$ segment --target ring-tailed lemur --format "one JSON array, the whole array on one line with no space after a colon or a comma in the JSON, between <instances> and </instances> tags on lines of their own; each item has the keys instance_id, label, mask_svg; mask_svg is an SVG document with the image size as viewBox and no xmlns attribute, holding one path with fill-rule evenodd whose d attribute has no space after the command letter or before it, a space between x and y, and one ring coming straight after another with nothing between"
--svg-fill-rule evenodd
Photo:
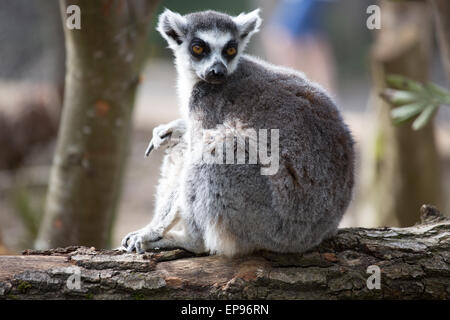
<instances>
[{"instance_id":1,"label":"ring-tailed lemur","mask_svg":"<svg viewBox=\"0 0 450 320\"><path fill-rule=\"evenodd\" d=\"M354 167L353 140L334 103L322 88L306 79L304 75L291 69L274 66L243 53L250 38L260 28L259 10L234 17L213 11L207 11L182 15L166 10L160 15L157 29L167 41L175 56L182 118L155 128L148 152L165 144L169 144L162 168L162 177L157 190L155 212L151 223L142 229L129 233L121 243L129 252L135 250L140 253L153 248L181 248L198 253L205 252L229 255L248 253L259 249L281 252L302 252L318 244L324 239L335 234L339 222L351 199ZM271 174L261 175L262 164L222 164L206 162L199 150L220 151L227 135L243 132L244 128L251 128L255 130L278 129L279 148L277 170ZM205 141L203 133L207 130L222 138Z\"/></svg>"}]
</instances>

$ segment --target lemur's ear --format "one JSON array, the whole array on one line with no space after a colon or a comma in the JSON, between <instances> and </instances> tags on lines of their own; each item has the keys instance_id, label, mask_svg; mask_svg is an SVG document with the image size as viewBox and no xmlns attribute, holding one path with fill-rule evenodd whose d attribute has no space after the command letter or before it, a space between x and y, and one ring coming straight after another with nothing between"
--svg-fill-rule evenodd
<instances>
[{"instance_id":1,"label":"lemur's ear","mask_svg":"<svg viewBox=\"0 0 450 320\"><path fill-rule=\"evenodd\" d=\"M158 25L156 29L167 41L172 49L174 49L183 42L185 36L187 31L187 22L185 18L179 14L171 11L169 9L165 9L165 10L159 17Z\"/></svg>"},{"instance_id":2,"label":"lemur's ear","mask_svg":"<svg viewBox=\"0 0 450 320\"><path fill-rule=\"evenodd\" d=\"M260 10L259 8L255 10L248 13L242 13L232 19L236 24L239 30L240 35L241 39L250 38L252 34L258 32L262 21L259 14Z\"/></svg>"}]
</instances>

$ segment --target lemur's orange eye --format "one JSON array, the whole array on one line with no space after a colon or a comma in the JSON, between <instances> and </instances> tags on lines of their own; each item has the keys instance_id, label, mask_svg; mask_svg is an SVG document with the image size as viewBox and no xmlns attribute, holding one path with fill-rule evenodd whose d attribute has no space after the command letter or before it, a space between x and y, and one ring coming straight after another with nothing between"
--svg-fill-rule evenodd
<instances>
[{"instance_id":1,"label":"lemur's orange eye","mask_svg":"<svg viewBox=\"0 0 450 320\"><path fill-rule=\"evenodd\" d=\"M192 48L192 49L195 54L199 54L198 55L203 53L204 49L204 48L198 45L194 45Z\"/></svg>"},{"instance_id":2,"label":"lemur's orange eye","mask_svg":"<svg viewBox=\"0 0 450 320\"><path fill-rule=\"evenodd\" d=\"M231 56L236 54L237 51L236 48L232 47L229 47L226 51L227 55Z\"/></svg>"}]
</instances>

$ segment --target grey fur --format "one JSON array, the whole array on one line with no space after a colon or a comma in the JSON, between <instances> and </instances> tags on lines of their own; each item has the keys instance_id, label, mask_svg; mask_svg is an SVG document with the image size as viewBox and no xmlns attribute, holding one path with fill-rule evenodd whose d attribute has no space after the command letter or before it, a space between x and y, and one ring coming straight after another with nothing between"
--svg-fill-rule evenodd
<instances>
[{"instance_id":1,"label":"grey fur","mask_svg":"<svg viewBox=\"0 0 450 320\"><path fill-rule=\"evenodd\" d=\"M187 129L178 144L174 143L168 149L162 173L163 178L158 188L155 216L151 225L124 238L123 245L130 251L136 249L139 253L148 248L163 247L181 247L194 252L207 252L229 255L242 254L262 249L279 252L302 252L318 244L323 240L334 235L351 198L354 179L354 159L353 140L334 103L322 88L306 79L301 73L288 69L271 66L255 58L239 54L236 68L222 84L214 84L198 79L193 87L185 120ZM223 123L238 123L252 129L279 129L280 162L278 172L273 175L260 175L260 164L208 164L194 151L204 143L200 134L206 129L215 129ZM195 33L196 28L224 28L234 35L235 29L228 23L235 21L222 14L209 11L185 16L188 33ZM163 221L171 209L179 219L178 224L184 231L172 233ZM177 129L175 125L153 133L160 136L170 128ZM248 20L255 30L260 25L253 19ZM152 238L148 234L155 234L156 229L158 236Z\"/></svg>"}]
</instances>

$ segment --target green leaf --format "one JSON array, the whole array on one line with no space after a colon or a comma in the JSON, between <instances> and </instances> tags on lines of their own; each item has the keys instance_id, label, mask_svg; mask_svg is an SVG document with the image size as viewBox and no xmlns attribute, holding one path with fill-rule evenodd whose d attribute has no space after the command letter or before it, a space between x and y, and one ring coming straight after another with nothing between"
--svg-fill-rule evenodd
<instances>
[{"instance_id":1,"label":"green leaf","mask_svg":"<svg viewBox=\"0 0 450 320\"><path fill-rule=\"evenodd\" d=\"M388 86L394 88L409 91L415 92L419 92L419 93L424 91L423 85L420 83L413 80L411 80L403 76L397 75L388 75L386 79L387 81Z\"/></svg>"},{"instance_id":2,"label":"green leaf","mask_svg":"<svg viewBox=\"0 0 450 320\"><path fill-rule=\"evenodd\" d=\"M425 87L431 94L431 96L436 97L438 98L440 103L446 104L450 104L450 92L447 90L433 83L427 83Z\"/></svg>"},{"instance_id":3,"label":"green leaf","mask_svg":"<svg viewBox=\"0 0 450 320\"><path fill-rule=\"evenodd\" d=\"M436 105L430 105L425 108L425 109L417 118L414 122L413 121L412 127L414 130L418 130L422 128L429 122L432 117L434 113L434 111L439 107Z\"/></svg>"},{"instance_id":4,"label":"green leaf","mask_svg":"<svg viewBox=\"0 0 450 320\"><path fill-rule=\"evenodd\" d=\"M383 92L382 96L386 98L390 103L398 106L402 105L409 104L416 102L418 98L417 94L407 91L399 90L387 89Z\"/></svg>"},{"instance_id":5,"label":"green leaf","mask_svg":"<svg viewBox=\"0 0 450 320\"><path fill-rule=\"evenodd\" d=\"M391 115L394 121L394 123L398 124L408 120L423 111L425 107L423 103L412 103L414 104L410 104L395 108L391 110Z\"/></svg>"},{"instance_id":6,"label":"green leaf","mask_svg":"<svg viewBox=\"0 0 450 320\"><path fill-rule=\"evenodd\" d=\"M394 123L398 124L417 116L412 125L413 130L418 130L424 127L430 120L433 116L434 112L443 104L450 106L450 91L435 84L431 83L422 84L419 82L412 80L400 75L387 75L386 81L389 88L385 89L381 94L384 99L392 105L398 107L391 110L391 115Z\"/></svg>"}]
</instances>

